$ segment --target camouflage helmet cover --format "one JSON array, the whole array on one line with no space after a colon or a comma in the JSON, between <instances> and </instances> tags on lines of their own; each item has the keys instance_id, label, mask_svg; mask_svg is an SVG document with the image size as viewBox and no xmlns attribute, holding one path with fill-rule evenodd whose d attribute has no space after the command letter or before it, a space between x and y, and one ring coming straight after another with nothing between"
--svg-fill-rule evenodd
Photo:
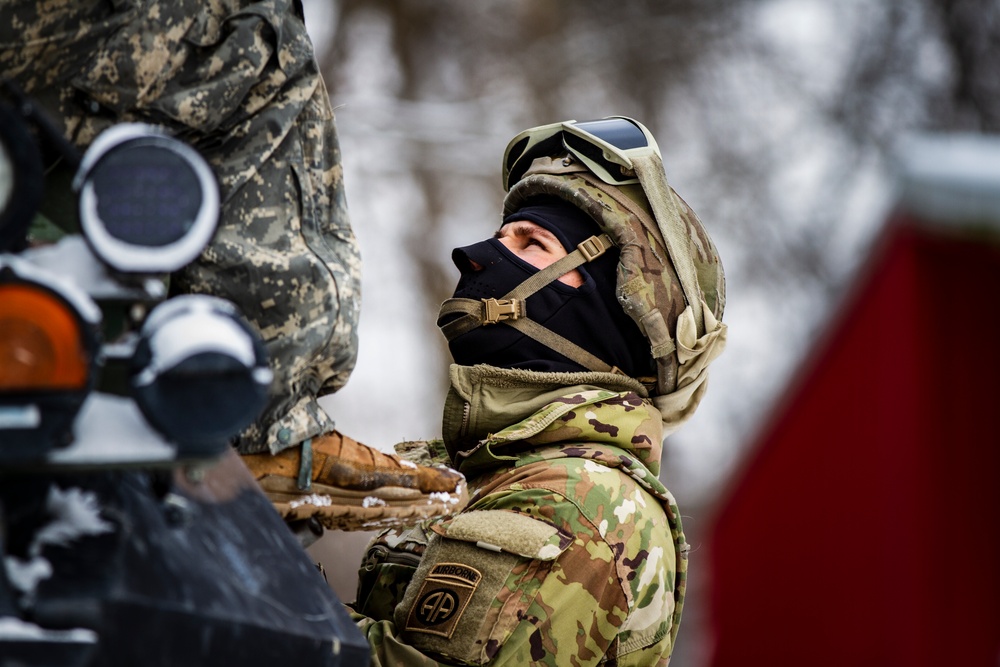
<instances>
[{"instance_id":1,"label":"camouflage helmet cover","mask_svg":"<svg viewBox=\"0 0 1000 667\"><path fill-rule=\"evenodd\" d=\"M703 317L694 319L672 256L664 239L663 226L640 183L609 186L570 154L561 152L556 155L536 158L520 180L512 184L503 204L503 217L515 212L533 198L540 196L556 196L576 206L591 216L620 249L616 290L619 302L649 341L652 355L656 361L657 377L650 384L650 392L664 417L665 426L671 431L692 415L704 392L708 364L723 350L727 330L721 322L725 305L725 281L723 268L717 251L703 224L693 210L662 180L673 200L683 229L684 242L673 253L686 253L693 267L703 308ZM656 155L657 171L664 172Z\"/></svg>"}]
</instances>

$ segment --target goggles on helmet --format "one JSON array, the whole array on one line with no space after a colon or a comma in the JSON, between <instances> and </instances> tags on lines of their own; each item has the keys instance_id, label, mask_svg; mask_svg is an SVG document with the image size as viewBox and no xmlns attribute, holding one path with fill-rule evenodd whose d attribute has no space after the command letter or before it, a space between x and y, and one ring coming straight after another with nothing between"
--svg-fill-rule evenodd
<instances>
[{"instance_id":1,"label":"goggles on helmet","mask_svg":"<svg viewBox=\"0 0 1000 667\"><path fill-rule=\"evenodd\" d=\"M579 122L571 120L528 129L514 137L508 145L503 159L503 182L505 191L522 178L535 158L546 156L551 156L563 151L568 151L585 165L599 178L610 185L623 185L639 182L634 170L631 158L652 155L661 156L655 140L643 125L627 117L616 116L597 120Z\"/></svg>"}]
</instances>

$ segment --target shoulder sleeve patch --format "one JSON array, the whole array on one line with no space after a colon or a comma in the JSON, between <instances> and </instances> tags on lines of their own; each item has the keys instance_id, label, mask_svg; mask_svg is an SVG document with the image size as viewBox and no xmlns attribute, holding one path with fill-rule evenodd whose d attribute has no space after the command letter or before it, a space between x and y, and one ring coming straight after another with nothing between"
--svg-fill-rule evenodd
<instances>
[{"instance_id":1,"label":"shoulder sleeve patch","mask_svg":"<svg viewBox=\"0 0 1000 667\"><path fill-rule=\"evenodd\" d=\"M423 558L394 614L394 620L407 644L448 663L483 665L488 664L524 617L557 558L573 542L552 525L519 513L503 510L469 511L433 527L434 532Z\"/></svg>"},{"instance_id":2,"label":"shoulder sleeve patch","mask_svg":"<svg viewBox=\"0 0 1000 667\"><path fill-rule=\"evenodd\" d=\"M481 548L499 552L505 552L524 557L543 561L554 560L568 547L572 540L571 536L566 536L553 525L527 515L505 510L477 510L463 513L449 520L434 526L433 530L445 537L474 543Z\"/></svg>"},{"instance_id":3,"label":"shoulder sleeve patch","mask_svg":"<svg viewBox=\"0 0 1000 667\"><path fill-rule=\"evenodd\" d=\"M436 563L425 579L409 612L405 626L407 631L439 635L446 638L451 637L460 619L482 578L482 574L474 568L460 563Z\"/></svg>"}]
</instances>

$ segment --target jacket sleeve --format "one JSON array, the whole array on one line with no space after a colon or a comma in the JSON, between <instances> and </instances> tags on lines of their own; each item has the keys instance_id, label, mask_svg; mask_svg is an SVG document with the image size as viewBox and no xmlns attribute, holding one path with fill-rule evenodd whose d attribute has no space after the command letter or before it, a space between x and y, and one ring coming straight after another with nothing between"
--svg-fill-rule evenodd
<instances>
[{"instance_id":1,"label":"jacket sleeve","mask_svg":"<svg viewBox=\"0 0 1000 667\"><path fill-rule=\"evenodd\" d=\"M476 503L476 508L434 526L433 536L391 619L355 615L355 621L371 643L374 665L486 665L495 666L554 665L599 663L611 649L628 614L628 601L616 565L616 555L595 525L584 519L576 506L561 495L547 489L521 488L490 495Z\"/></svg>"}]
</instances>

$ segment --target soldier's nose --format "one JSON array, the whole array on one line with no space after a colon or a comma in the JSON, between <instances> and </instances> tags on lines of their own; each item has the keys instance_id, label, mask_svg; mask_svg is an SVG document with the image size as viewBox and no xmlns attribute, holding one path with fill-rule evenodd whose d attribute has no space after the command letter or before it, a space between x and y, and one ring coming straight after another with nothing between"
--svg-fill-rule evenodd
<instances>
[{"instance_id":1,"label":"soldier's nose","mask_svg":"<svg viewBox=\"0 0 1000 667\"><path fill-rule=\"evenodd\" d=\"M474 272L482 270L483 266L471 258L464 248L458 248L452 251L452 259L457 268L463 273Z\"/></svg>"}]
</instances>

